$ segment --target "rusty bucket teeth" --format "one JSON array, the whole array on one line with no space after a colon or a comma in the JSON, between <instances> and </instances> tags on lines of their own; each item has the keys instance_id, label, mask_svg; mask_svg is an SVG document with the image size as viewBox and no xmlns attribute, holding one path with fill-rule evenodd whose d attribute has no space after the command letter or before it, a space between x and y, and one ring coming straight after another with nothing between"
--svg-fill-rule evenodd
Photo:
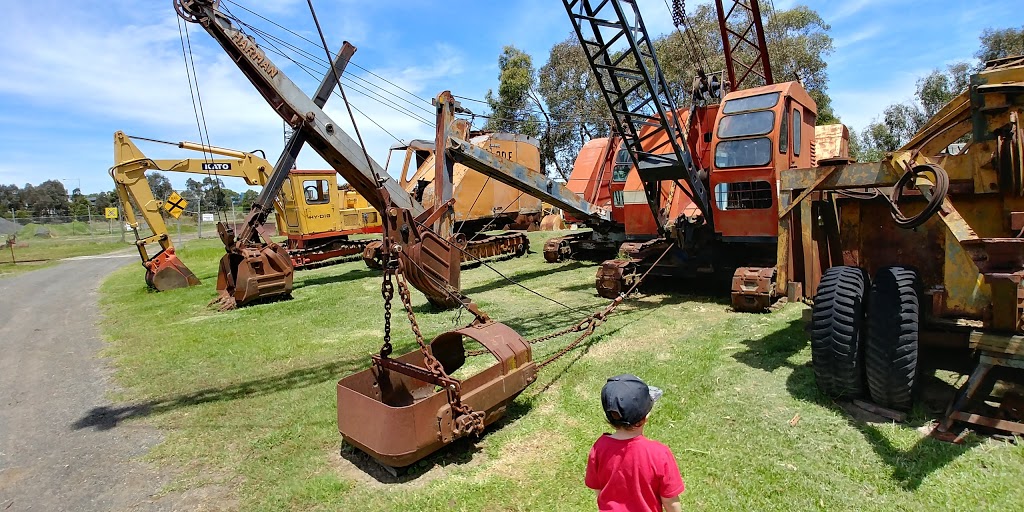
<instances>
[{"instance_id":1,"label":"rusty bucket teeth","mask_svg":"<svg viewBox=\"0 0 1024 512\"><path fill-rule=\"evenodd\" d=\"M145 264L147 269L146 276L147 284L158 291L164 291L198 285L200 281L188 267L177 257L173 248L168 248L160 253Z\"/></svg>"},{"instance_id":2,"label":"rusty bucket teeth","mask_svg":"<svg viewBox=\"0 0 1024 512\"><path fill-rule=\"evenodd\" d=\"M207 304L208 307L215 308L219 311L227 311L237 309L237 303L232 295L224 291L220 291L217 296Z\"/></svg>"}]
</instances>

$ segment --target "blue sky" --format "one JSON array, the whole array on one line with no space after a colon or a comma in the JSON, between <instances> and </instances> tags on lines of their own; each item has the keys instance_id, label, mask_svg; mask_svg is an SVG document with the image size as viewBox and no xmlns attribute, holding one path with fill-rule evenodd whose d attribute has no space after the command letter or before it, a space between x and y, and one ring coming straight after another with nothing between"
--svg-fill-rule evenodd
<instances>
[{"instance_id":1,"label":"blue sky","mask_svg":"<svg viewBox=\"0 0 1024 512\"><path fill-rule=\"evenodd\" d=\"M0 183L36 184L48 179L65 179L69 189L79 185L87 193L113 188L106 170L112 165L112 135L115 130L167 141L199 140L183 62L177 20L170 0L108 0L100 4L80 1L36 0L5 6L6 28L0 35ZM560 2L541 0L506 2L399 0L313 0L333 53L347 39L359 48L352 62L427 100L446 88L461 96L482 99L488 89L497 87L497 55L510 43L531 54L538 68L546 61L549 47L571 35L571 26ZM774 0L780 10L802 2L817 10L829 22L836 49L827 59L834 110L848 126L858 129L877 117L887 104L912 99L916 80L933 69L960 60L972 60L982 28L1020 26L1024 20L1019 0L975 2L884 0L808 1ZM188 25L209 136L213 145L244 150L263 149L273 163L283 145L282 122L207 34L196 25ZM351 102L399 139L432 138L432 128L348 88ZM305 0L235 0L314 41L317 37ZM382 163L395 139L357 113L356 118L372 157ZM664 0L639 0L649 30L656 35L673 30ZM308 93L315 89L317 81L280 57L270 57ZM140 146L150 157L161 158L197 156L174 148L148 144ZM315 152L305 149L298 160L299 168L326 168ZM341 126L349 126L341 102L335 97L326 110ZM260 21L226 0L225 5L248 22ZM463 105L483 114L484 105L467 101ZM176 186L182 188L186 175L169 175ZM241 181L227 180L228 188L245 189ZM359 68L349 68L362 77L380 82ZM424 101L413 99L420 107L429 107Z\"/></svg>"}]
</instances>

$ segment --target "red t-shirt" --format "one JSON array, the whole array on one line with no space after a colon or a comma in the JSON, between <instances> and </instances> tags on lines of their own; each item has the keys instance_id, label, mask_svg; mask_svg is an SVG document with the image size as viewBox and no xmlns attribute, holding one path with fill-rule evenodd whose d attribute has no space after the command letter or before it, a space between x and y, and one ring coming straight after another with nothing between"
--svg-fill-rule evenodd
<instances>
[{"instance_id":1,"label":"red t-shirt","mask_svg":"<svg viewBox=\"0 0 1024 512\"><path fill-rule=\"evenodd\" d=\"M674 498L685 490L676 461L669 448L661 443L640 436L626 440L613 439L609 434L604 434L595 443L589 455L585 481L587 486L598 491L597 501L599 512L659 512L663 510L661 498Z\"/></svg>"}]
</instances>

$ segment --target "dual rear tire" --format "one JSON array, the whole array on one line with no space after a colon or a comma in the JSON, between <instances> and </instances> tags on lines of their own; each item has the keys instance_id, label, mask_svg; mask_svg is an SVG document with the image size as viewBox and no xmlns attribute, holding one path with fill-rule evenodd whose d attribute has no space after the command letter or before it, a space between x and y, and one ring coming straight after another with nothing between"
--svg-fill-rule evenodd
<instances>
[{"instance_id":1,"label":"dual rear tire","mask_svg":"<svg viewBox=\"0 0 1024 512\"><path fill-rule=\"evenodd\" d=\"M857 398L869 393L872 400L883 407L905 410L910 408L917 374L920 324L920 281L915 271L905 267L893 266L880 269L872 283L863 269L847 266L837 266L827 270L819 283L812 312L812 332L811 337L812 365L818 387L831 398Z\"/></svg>"}]
</instances>

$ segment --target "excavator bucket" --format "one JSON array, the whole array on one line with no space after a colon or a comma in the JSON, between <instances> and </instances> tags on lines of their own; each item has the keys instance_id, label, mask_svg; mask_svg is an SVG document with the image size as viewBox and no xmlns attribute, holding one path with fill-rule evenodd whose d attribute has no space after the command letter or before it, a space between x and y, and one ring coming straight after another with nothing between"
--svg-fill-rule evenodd
<instances>
[{"instance_id":1,"label":"excavator bucket","mask_svg":"<svg viewBox=\"0 0 1024 512\"><path fill-rule=\"evenodd\" d=\"M216 304L223 310L245 305L253 301L289 297L292 290L294 270L289 256L282 246L275 244L268 244L261 247L244 247L228 253L221 259L218 274L217 287L218 297L210 304Z\"/></svg>"},{"instance_id":2,"label":"excavator bucket","mask_svg":"<svg viewBox=\"0 0 1024 512\"><path fill-rule=\"evenodd\" d=\"M176 256L173 246L162 251L144 264L146 268L146 281L149 286L158 291L164 291L198 285L200 281L188 267Z\"/></svg>"},{"instance_id":3,"label":"excavator bucket","mask_svg":"<svg viewBox=\"0 0 1024 512\"><path fill-rule=\"evenodd\" d=\"M338 428L344 440L366 453L383 465L398 468L412 464L468 433L464 427L464 417L455 417L445 389L432 380L431 371L422 367L423 355L418 350L393 358L374 356L371 368L340 379L337 389ZM479 342L494 359L493 363L477 373L458 381L461 388L462 403L481 413L484 427L503 417L509 403L536 379L537 366L532 359L531 346L512 329L501 323L489 321L439 335L429 344L429 351L450 375L464 365L467 356L464 344L466 337Z\"/></svg>"}]
</instances>

